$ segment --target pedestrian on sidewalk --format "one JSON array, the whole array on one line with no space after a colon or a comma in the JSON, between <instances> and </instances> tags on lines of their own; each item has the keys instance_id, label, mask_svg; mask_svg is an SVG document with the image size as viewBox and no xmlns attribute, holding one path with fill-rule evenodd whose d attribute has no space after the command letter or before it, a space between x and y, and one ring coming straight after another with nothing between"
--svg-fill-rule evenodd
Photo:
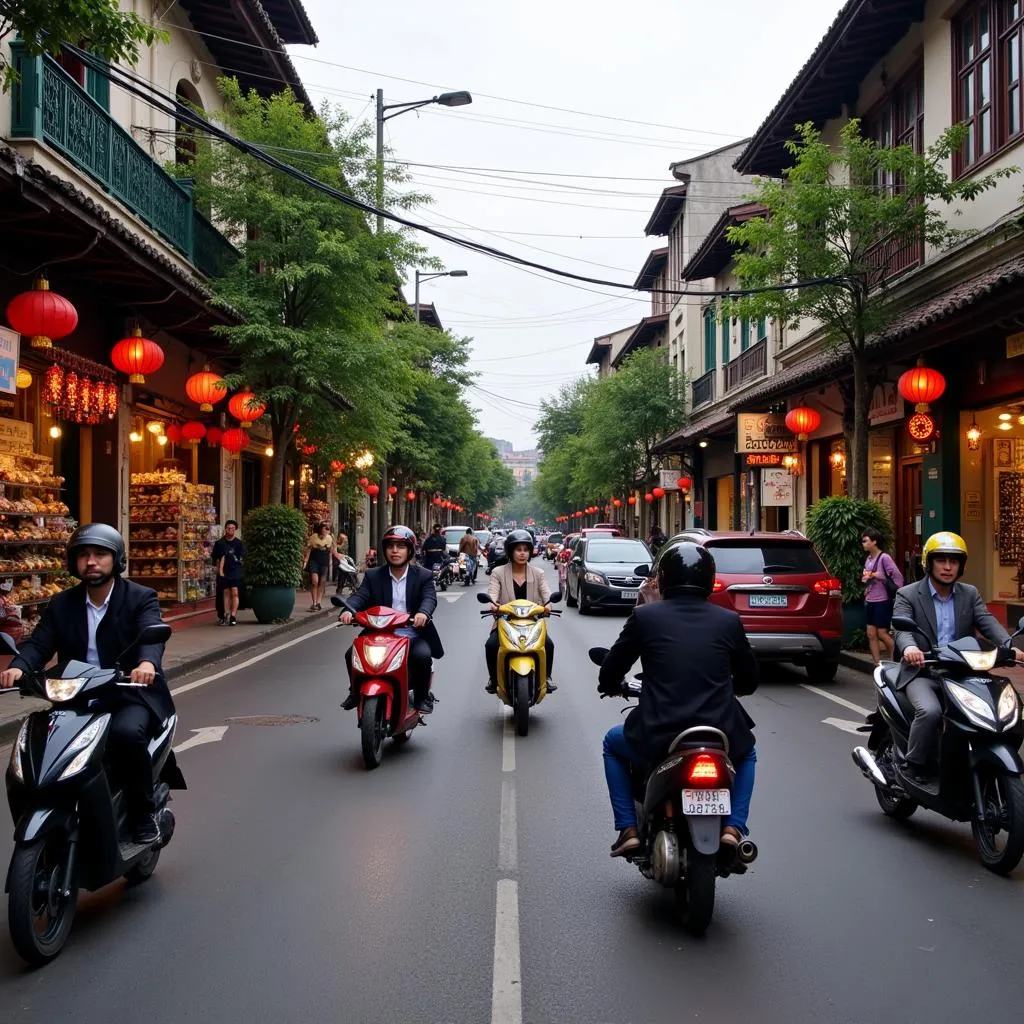
<instances>
[{"instance_id":1,"label":"pedestrian on sidewalk","mask_svg":"<svg viewBox=\"0 0 1024 1024\"><path fill-rule=\"evenodd\" d=\"M242 584L243 562L246 551L244 544L237 535L238 523L233 519L229 519L225 524L223 537L215 543L212 556L217 565L218 578L223 589L224 615L219 624L233 626L237 625L237 615L239 604L239 592Z\"/></svg>"},{"instance_id":2,"label":"pedestrian on sidewalk","mask_svg":"<svg viewBox=\"0 0 1024 1024\"><path fill-rule=\"evenodd\" d=\"M335 554L335 539L329 531L327 522L321 520L307 540L306 548L308 553L305 568L309 572L311 581L311 612L321 610L321 604L330 575L331 562Z\"/></svg>"},{"instance_id":3,"label":"pedestrian on sidewalk","mask_svg":"<svg viewBox=\"0 0 1024 1024\"><path fill-rule=\"evenodd\" d=\"M894 656L894 642L890 630L896 592L904 585L904 579L891 556L884 551L885 537L880 531L870 526L862 531L862 546L867 554L862 580L865 585L866 629L870 651L875 665L879 664L884 655L890 661Z\"/></svg>"}]
</instances>

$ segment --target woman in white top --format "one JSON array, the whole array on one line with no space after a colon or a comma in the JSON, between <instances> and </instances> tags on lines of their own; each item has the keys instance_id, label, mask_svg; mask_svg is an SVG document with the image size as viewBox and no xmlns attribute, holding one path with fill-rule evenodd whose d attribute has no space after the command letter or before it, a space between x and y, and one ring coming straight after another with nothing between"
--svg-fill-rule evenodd
<instances>
[{"instance_id":1,"label":"woman in white top","mask_svg":"<svg viewBox=\"0 0 1024 1024\"><path fill-rule=\"evenodd\" d=\"M543 606L550 612L551 590L543 569L530 564L534 548L533 537L526 530L513 530L506 539L504 546L507 562L495 568L491 573L489 585L489 594L491 601L491 611L496 613L499 607L516 599L529 601ZM494 694L498 688L496 678L498 646L497 624L496 619L485 645L485 650L489 679L485 692ZM557 688L550 678L553 655L553 643L549 633L546 639L546 656L549 678L547 682L547 692L554 692Z\"/></svg>"}]
</instances>

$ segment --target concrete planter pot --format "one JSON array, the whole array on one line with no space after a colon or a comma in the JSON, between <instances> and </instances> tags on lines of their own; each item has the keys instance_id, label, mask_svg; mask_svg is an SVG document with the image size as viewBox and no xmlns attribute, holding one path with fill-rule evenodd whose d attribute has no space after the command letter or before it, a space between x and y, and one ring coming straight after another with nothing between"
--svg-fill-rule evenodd
<instances>
[{"instance_id":1,"label":"concrete planter pot","mask_svg":"<svg viewBox=\"0 0 1024 1024\"><path fill-rule=\"evenodd\" d=\"M295 589L289 586L254 586L247 589L249 603L259 623L264 624L289 621L295 604Z\"/></svg>"}]
</instances>

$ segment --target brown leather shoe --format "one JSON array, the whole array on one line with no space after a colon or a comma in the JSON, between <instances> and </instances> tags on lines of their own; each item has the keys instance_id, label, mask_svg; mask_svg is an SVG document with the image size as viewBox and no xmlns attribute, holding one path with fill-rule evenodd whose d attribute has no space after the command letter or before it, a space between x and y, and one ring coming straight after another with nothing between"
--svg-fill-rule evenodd
<instances>
[{"instance_id":1,"label":"brown leather shoe","mask_svg":"<svg viewBox=\"0 0 1024 1024\"><path fill-rule=\"evenodd\" d=\"M720 845L731 847L734 851L742 840L742 835L740 831L733 826L726 826L723 830L720 839Z\"/></svg>"},{"instance_id":2,"label":"brown leather shoe","mask_svg":"<svg viewBox=\"0 0 1024 1024\"><path fill-rule=\"evenodd\" d=\"M624 857L638 850L640 846L637 829L632 827L620 830L616 842L611 845L610 857Z\"/></svg>"}]
</instances>

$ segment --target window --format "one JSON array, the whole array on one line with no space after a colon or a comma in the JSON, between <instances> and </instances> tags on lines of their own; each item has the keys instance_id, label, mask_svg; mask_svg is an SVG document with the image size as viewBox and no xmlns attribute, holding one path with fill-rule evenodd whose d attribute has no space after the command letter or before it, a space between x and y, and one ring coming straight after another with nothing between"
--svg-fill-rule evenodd
<instances>
[{"instance_id":1,"label":"window","mask_svg":"<svg viewBox=\"0 0 1024 1024\"><path fill-rule=\"evenodd\" d=\"M820 573L826 570L810 543L797 541L780 543L738 541L708 544L708 548L714 556L717 570L721 574L761 575L769 572L775 575Z\"/></svg>"},{"instance_id":2,"label":"window","mask_svg":"<svg viewBox=\"0 0 1024 1024\"><path fill-rule=\"evenodd\" d=\"M741 353L746 351L750 344L750 321L746 318L742 318L740 328L740 349Z\"/></svg>"},{"instance_id":3,"label":"window","mask_svg":"<svg viewBox=\"0 0 1024 1024\"><path fill-rule=\"evenodd\" d=\"M974 3L956 19L954 26L953 57L956 77L953 120L967 124L967 135L962 152L957 155L955 169L957 173L964 173L1018 139L1024 129L1024 93L1022 89L1022 50L1024 46L1024 0L983 0Z\"/></svg>"},{"instance_id":4,"label":"window","mask_svg":"<svg viewBox=\"0 0 1024 1024\"><path fill-rule=\"evenodd\" d=\"M757 341L761 341L767 337L767 321L765 318L761 318L757 323Z\"/></svg>"},{"instance_id":5,"label":"window","mask_svg":"<svg viewBox=\"0 0 1024 1024\"><path fill-rule=\"evenodd\" d=\"M723 313L721 320L721 362L723 366L729 362L730 352L730 324L729 317Z\"/></svg>"},{"instance_id":6,"label":"window","mask_svg":"<svg viewBox=\"0 0 1024 1024\"><path fill-rule=\"evenodd\" d=\"M715 307L713 303L705 307L703 315L704 319L704 373L709 372L715 368L716 334L716 320Z\"/></svg>"}]
</instances>

